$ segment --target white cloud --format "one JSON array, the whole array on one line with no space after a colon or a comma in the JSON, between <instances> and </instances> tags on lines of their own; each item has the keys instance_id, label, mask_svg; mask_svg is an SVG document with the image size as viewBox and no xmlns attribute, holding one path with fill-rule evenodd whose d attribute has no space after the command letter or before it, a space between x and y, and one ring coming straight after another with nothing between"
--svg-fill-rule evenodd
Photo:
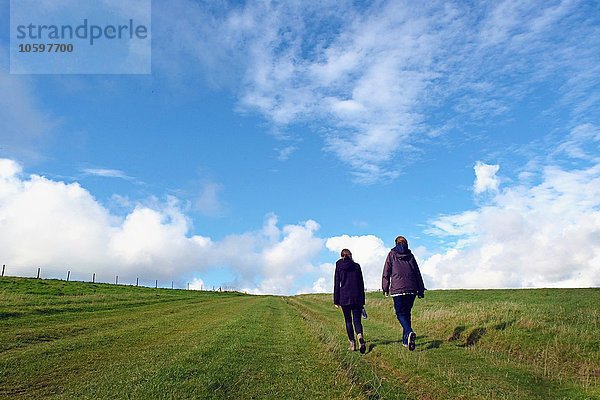
<instances>
[{"instance_id":1,"label":"white cloud","mask_svg":"<svg viewBox=\"0 0 600 400\"><path fill-rule=\"evenodd\" d=\"M446 251L430 256L421 269L433 287L444 288L552 287L584 287L600 285L600 163L597 159L585 167L566 169L553 164L544 166L540 172L531 171L524 180L493 192L488 202L476 209L441 217L432 222L433 227L428 233L444 237L455 238L455 242ZM581 138L576 128L573 133L559 148L570 156L578 155L589 161L590 157L574 150L574 136ZM529 178L533 175L539 178L537 184L531 184ZM483 184L483 188L489 188L490 184ZM594 138L584 135L589 140Z\"/></svg>"},{"instance_id":2,"label":"white cloud","mask_svg":"<svg viewBox=\"0 0 600 400\"><path fill-rule=\"evenodd\" d=\"M193 278L191 282L189 284L189 289L192 290L204 290L207 288L206 287L203 280L199 278Z\"/></svg>"},{"instance_id":3,"label":"white cloud","mask_svg":"<svg viewBox=\"0 0 600 400\"><path fill-rule=\"evenodd\" d=\"M598 149L594 126L576 127L563 143L557 145L557 153L569 156L578 155L581 160L588 162L588 166L568 169L558 166L558 161L529 172L524 180L498 187L497 166L480 165L475 171L483 172L479 188L490 193L485 203L474 209L455 214L441 216L432 221L426 233L451 241L444 251L432 254L417 248L414 252L424 261L419 263L427 288L579 287L600 286L600 162L597 158ZM353 250L354 259L362 265L368 288L379 288L381 271L388 250L381 239L374 236L351 237L345 235L328 239L325 246L337 256L343 247ZM313 282L313 291L331 291L334 264L321 264L320 275Z\"/></svg>"},{"instance_id":4,"label":"white cloud","mask_svg":"<svg viewBox=\"0 0 600 400\"><path fill-rule=\"evenodd\" d=\"M568 136L565 141L559 145L555 153L556 154L564 153L571 158L594 161L592 160L600 161L600 127L590 124L582 124L575 127Z\"/></svg>"},{"instance_id":5,"label":"white cloud","mask_svg":"<svg viewBox=\"0 0 600 400\"><path fill-rule=\"evenodd\" d=\"M429 133L470 120L483 121L505 114L537 87L551 82L558 94L548 101L581 116L596 103L598 41L591 31L586 7L575 1L562 1L542 5L510 0L500 1L486 7L474 7L465 3L433 2L417 8L406 2L387 2L358 7L348 2L326 1L286 2L252 2L229 8L196 5L184 0L169 3L162 16L170 22L154 24L166 39L157 52L182 51L217 85L226 81L238 97L240 111L255 111L266 117L278 133L297 123L306 123L322 135L326 149L348 165L356 180L365 183L397 177L403 165L415 158L415 149L430 139ZM429 116L452 108L457 115L439 125ZM182 43L185 49L173 48L173 42Z\"/></svg>"},{"instance_id":6,"label":"white cloud","mask_svg":"<svg viewBox=\"0 0 600 400\"><path fill-rule=\"evenodd\" d=\"M331 292L334 262L322 262L323 250L330 250L328 259L338 259L341 248L349 248L362 266L367 288L379 289L382 266L388 251L381 239L374 235L318 237L319 224L313 220L281 226L276 215L268 214L259 230L226 236L217 242L205 236L190 234L191 223L182 211L176 198L170 197L163 202L151 201L149 205L122 198L127 215L114 215L77 183L66 183L35 175L25 176L20 165L12 160L0 159L0 252L10 274L32 275L35 267L53 268L61 273L68 268L74 272L97 273L98 279L110 280L118 274L121 281L138 277L144 279L179 280L180 286L193 277L202 279L202 273L211 267L227 268L234 277L232 281L221 283L255 293L285 294L309 291ZM576 286L599 286L600 282L600 169L597 128L591 125L577 126L551 153L555 162L535 162L516 182L497 176L499 166L480 163L475 169L478 184L473 188L489 193L476 208L455 214L441 216L430 223L427 233L450 241L445 250L429 256L420 266L428 288ZM414 251L420 259L428 253L418 248Z\"/></svg>"},{"instance_id":7,"label":"white cloud","mask_svg":"<svg viewBox=\"0 0 600 400\"><path fill-rule=\"evenodd\" d=\"M297 149L297 147L295 146L287 146L281 149L278 149L280 148L275 149L278 153L278 157L277 155L278 160L283 161L287 160Z\"/></svg>"},{"instance_id":8,"label":"white cloud","mask_svg":"<svg viewBox=\"0 0 600 400\"><path fill-rule=\"evenodd\" d=\"M158 279L179 277L189 271L206 267L202 257L211 247L210 239L199 236L188 236L189 223L178 207L176 200L170 199L163 205L153 209L139 204L125 218L113 215L93 198L91 194L77 183L67 183L51 180L35 174L22 179L19 175L20 166L12 160L2 160L0 165L0 247L4 261L15 274L25 274L34 266L44 266L46 270L71 269L81 274L96 272L100 279L116 275L130 279L139 276Z\"/></svg>"},{"instance_id":9,"label":"white cloud","mask_svg":"<svg viewBox=\"0 0 600 400\"><path fill-rule=\"evenodd\" d=\"M318 293L331 293L333 289L333 279L322 276L317 279L312 285L311 292ZM335 269L335 265L329 263L321 265L322 272L328 276L334 274Z\"/></svg>"},{"instance_id":10,"label":"white cloud","mask_svg":"<svg viewBox=\"0 0 600 400\"><path fill-rule=\"evenodd\" d=\"M277 125L285 125L295 121L316 119L329 121L329 132L325 136L326 148L351 165L357 180L367 183L380 178L397 176L397 172L387 166L421 118L415 109L425 90L437 74L417 66L429 57L430 45L435 45L436 39L423 36L425 24L421 18L396 20L397 10L391 5L383 10L350 20L342 20L345 31L326 44L306 43L307 28L302 20L277 7L267 9L246 7L244 15L255 22L251 25L261 32L260 39L250 42L252 59L245 76L241 105L246 108L257 110L268 117ZM316 57L308 59L302 55L303 46L315 46ZM337 8L324 6L325 18L331 17L338 22L345 17L330 15ZM280 36L282 28L290 31L290 35ZM400 35L411 39L404 41L397 40ZM415 37L423 37L421 41L410 41ZM308 7L300 12L310 12Z\"/></svg>"},{"instance_id":11,"label":"white cloud","mask_svg":"<svg viewBox=\"0 0 600 400\"><path fill-rule=\"evenodd\" d=\"M135 178L129 176L121 170L114 169L98 168L86 168L81 171L87 175L110 178L118 178L126 180L134 180Z\"/></svg>"},{"instance_id":12,"label":"white cloud","mask_svg":"<svg viewBox=\"0 0 600 400\"><path fill-rule=\"evenodd\" d=\"M0 159L0 177L4 180L12 180L17 179L17 177L22 171L22 167L16 162L12 160L8 159Z\"/></svg>"},{"instance_id":13,"label":"white cloud","mask_svg":"<svg viewBox=\"0 0 600 400\"><path fill-rule=\"evenodd\" d=\"M312 275L316 269L314 261L323 248L324 240L315 235L320 226L314 221L310 220L296 225L286 225L282 228L277 227L278 219L273 213L266 217L262 230L238 235L231 235L217 244L216 249L221 262L234 268L238 276L235 285L249 292L254 293L286 294L299 290L302 278Z\"/></svg>"},{"instance_id":14,"label":"white cloud","mask_svg":"<svg viewBox=\"0 0 600 400\"><path fill-rule=\"evenodd\" d=\"M496 192L498 189L499 181L496 175L499 170L499 165L494 165L486 164L480 161L477 161L474 167L475 174L474 191L477 195L487 191Z\"/></svg>"},{"instance_id":15,"label":"white cloud","mask_svg":"<svg viewBox=\"0 0 600 400\"><path fill-rule=\"evenodd\" d=\"M462 213L453 215L444 215L439 217L430 223L430 227L426 229L426 233L438 236L465 236L467 237L475 234L476 230L475 223L479 214L475 211L467 211Z\"/></svg>"},{"instance_id":16,"label":"white cloud","mask_svg":"<svg viewBox=\"0 0 600 400\"><path fill-rule=\"evenodd\" d=\"M230 235L219 241L213 241L209 237L190 234L191 222L182 211L176 198L168 197L165 202L149 201L150 205L128 201L124 205L134 207L124 216L114 215L79 184L56 181L37 175L23 176L22 167L12 160L0 159L0 253L10 275L32 276L37 267L42 267L45 276L62 277L68 269L79 279L88 279L96 272L98 281L113 281L116 274L120 282L135 281L136 276L145 281L176 281L181 286L194 276L197 284L202 278L202 273L215 266L230 268L235 277L233 282L220 282L229 287L245 288L248 292L284 294L294 293L303 285L302 280L318 272L314 261L324 247L324 240L315 235L320 225L311 220L298 224L291 224L279 227L277 218L273 213L267 216L261 230Z\"/></svg>"}]
</instances>

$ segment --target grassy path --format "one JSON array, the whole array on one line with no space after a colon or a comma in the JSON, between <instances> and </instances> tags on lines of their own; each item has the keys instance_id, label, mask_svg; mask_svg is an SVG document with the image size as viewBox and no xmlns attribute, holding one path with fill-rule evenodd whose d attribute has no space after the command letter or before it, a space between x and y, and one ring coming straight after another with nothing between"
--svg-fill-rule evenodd
<instances>
[{"instance_id":1,"label":"grassy path","mask_svg":"<svg viewBox=\"0 0 600 400\"><path fill-rule=\"evenodd\" d=\"M364 356L344 355L341 344L346 342L341 313L333 308L329 296L315 295L299 296L289 300L312 328L320 332L323 343L347 365L357 381L368 387L377 387L369 394L373 398L467 399L599 399L600 355L598 341L598 320L600 305L600 290L594 289L574 291L555 290L546 299L543 292L521 291L516 299L511 299L513 291L506 291L506 296L490 296L491 292L432 292L427 301L418 301L414 311L413 326L419 334L416 352L409 352L399 342L401 329L394 315L392 302L375 293L369 294L367 301L370 319L364 322L369 352ZM373 375L379 379L379 385L373 385Z\"/></svg>"},{"instance_id":2,"label":"grassy path","mask_svg":"<svg viewBox=\"0 0 600 400\"><path fill-rule=\"evenodd\" d=\"M122 288L108 295L111 301L101 301L107 294L84 293L57 296L39 288L42 281L28 281L29 289L0 290L0 332L0 397L39 398L174 398L359 398L361 393L345 377L333 359L321 353L319 339L309 334L299 315L280 298L185 292L159 291L148 289ZM64 282L53 282L53 286L66 286ZM110 289L97 284L101 290Z\"/></svg>"},{"instance_id":3,"label":"grassy path","mask_svg":"<svg viewBox=\"0 0 600 400\"><path fill-rule=\"evenodd\" d=\"M419 335L416 352L408 352L399 341L400 329L390 300L373 293L367 297L370 318L364 323L369 352L363 356L348 352L341 312L332 307L330 295L309 295L292 297L248 296L232 293L215 293L153 289L2 277L0 281L0 398L113 399L506 399L600 399L600 341L600 289L532 291L449 291L428 293L427 299L418 301L414 311L414 327Z\"/></svg>"}]
</instances>

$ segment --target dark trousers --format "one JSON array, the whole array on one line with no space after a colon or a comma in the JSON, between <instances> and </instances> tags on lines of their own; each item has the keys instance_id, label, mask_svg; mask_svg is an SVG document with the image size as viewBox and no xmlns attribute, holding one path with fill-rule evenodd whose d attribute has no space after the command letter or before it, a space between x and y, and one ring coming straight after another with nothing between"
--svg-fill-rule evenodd
<instances>
[{"instance_id":1,"label":"dark trousers","mask_svg":"<svg viewBox=\"0 0 600 400\"><path fill-rule=\"evenodd\" d=\"M351 305L349 306L341 306L344 316L346 327L346 329L349 340L354 341L354 336L353 323L357 334L363 333L363 329L361 321L361 316L362 306L357 306Z\"/></svg>"},{"instance_id":2,"label":"dark trousers","mask_svg":"<svg viewBox=\"0 0 600 400\"><path fill-rule=\"evenodd\" d=\"M415 294L404 294L406 295L393 296L394 306L397 318L403 328L403 335L402 339L404 344L408 344L408 336L410 332L413 332L411 325L411 310L413 306L416 296Z\"/></svg>"}]
</instances>

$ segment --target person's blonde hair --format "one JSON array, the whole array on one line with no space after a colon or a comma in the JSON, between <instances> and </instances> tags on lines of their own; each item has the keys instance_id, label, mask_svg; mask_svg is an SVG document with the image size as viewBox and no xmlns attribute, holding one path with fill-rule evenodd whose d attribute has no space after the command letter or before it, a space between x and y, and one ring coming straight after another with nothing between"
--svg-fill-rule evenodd
<instances>
[{"instance_id":1,"label":"person's blonde hair","mask_svg":"<svg viewBox=\"0 0 600 400\"><path fill-rule=\"evenodd\" d=\"M398 236L397 238L396 236L395 243L396 245L401 244L405 247L408 248L408 243L406 238L402 236Z\"/></svg>"}]
</instances>

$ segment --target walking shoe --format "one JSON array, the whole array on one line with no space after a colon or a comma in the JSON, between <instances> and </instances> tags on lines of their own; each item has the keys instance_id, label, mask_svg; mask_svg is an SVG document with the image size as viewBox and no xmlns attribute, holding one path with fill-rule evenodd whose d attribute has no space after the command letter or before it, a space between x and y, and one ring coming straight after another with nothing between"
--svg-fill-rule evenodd
<instances>
[{"instance_id":1,"label":"walking shoe","mask_svg":"<svg viewBox=\"0 0 600 400\"><path fill-rule=\"evenodd\" d=\"M351 351L355 351L355 341L353 340L349 340L349 346L348 350Z\"/></svg>"},{"instance_id":2,"label":"walking shoe","mask_svg":"<svg viewBox=\"0 0 600 400\"><path fill-rule=\"evenodd\" d=\"M415 348L415 344L416 336L415 332L410 332L408 338L408 347L410 351L413 351Z\"/></svg>"},{"instance_id":3,"label":"walking shoe","mask_svg":"<svg viewBox=\"0 0 600 400\"><path fill-rule=\"evenodd\" d=\"M357 334L358 340L360 345L359 350L361 354L365 354L366 350L366 343L364 339L362 334Z\"/></svg>"}]
</instances>

